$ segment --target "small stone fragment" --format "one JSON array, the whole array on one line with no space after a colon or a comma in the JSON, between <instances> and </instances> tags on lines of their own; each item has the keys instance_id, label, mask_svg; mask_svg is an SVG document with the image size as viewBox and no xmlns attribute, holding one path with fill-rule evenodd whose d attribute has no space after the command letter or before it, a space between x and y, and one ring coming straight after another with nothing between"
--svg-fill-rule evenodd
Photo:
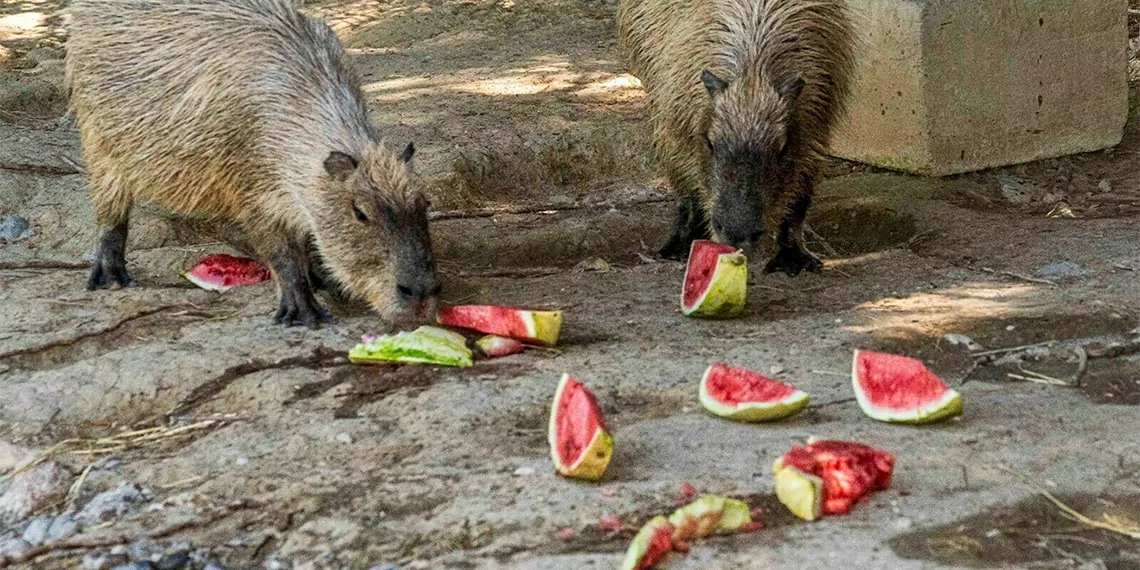
<instances>
[{"instance_id":1,"label":"small stone fragment","mask_svg":"<svg viewBox=\"0 0 1140 570\"><path fill-rule=\"evenodd\" d=\"M22 539L32 545L37 545L45 542L51 525L54 520L50 517L39 517L30 522L22 534Z\"/></svg>"},{"instance_id":2,"label":"small stone fragment","mask_svg":"<svg viewBox=\"0 0 1140 570\"><path fill-rule=\"evenodd\" d=\"M8 242L14 242L26 239L32 237L34 232L29 223L25 218L15 215L9 215L0 222L0 240Z\"/></svg>"},{"instance_id":3,"label":"small stone fragment","mask_svg":"<svg viewBox=\"0 0 1140 570\"><path fill-rule=\"evenodd\" d=\"M78 523L69 515L60 515L54 519L47 532L47 536L48 540L53 541L64 539L74 534L78 531Z\"/></svg>"},{"instance_id":4,"label":"small stone fragment","mask_svg":"<svg viewBox=\"0 0 1140 570\"><path fill-rule=\"evenodd\" d=\"M55 462L46 462L14 475L10 488L0 499L0 518L7 518L11 520L23 519L41 508L54 504L65 496L69 486L68 476L63 468Z\"/></svg>"},{"instance_id":5,"label":"small stone fragment","mask_svg":"<svg viewBox=\"0 0 1140 570\"><path fill-rule=\"evenodd\" d=\"M76 516L77 520L85 524L97 524L118 518L125 514L131 504L142 501L144 497L141 489L137 484L124 482L119 487L99 494L92 498L88 503Z\"/></svg>"}]
</instances>

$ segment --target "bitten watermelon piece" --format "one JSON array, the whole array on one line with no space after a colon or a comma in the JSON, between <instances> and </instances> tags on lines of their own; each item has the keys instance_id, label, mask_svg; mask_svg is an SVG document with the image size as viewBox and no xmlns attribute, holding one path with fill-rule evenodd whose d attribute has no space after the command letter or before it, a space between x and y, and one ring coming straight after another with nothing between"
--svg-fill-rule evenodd
<instances>
[{"instance_id":1,"label":"bitten watermelon piece","mask_svg":"<svg viewBox=\"0 0 1140 570\"><path fill-rule=\"evenodd\" d=\"M657 516L643 526L630 544L620 570L645 570L651 568L673 549L671 538L674 532L674 526L663 516Z\"/></svg>"},{"instance_id":2,"label":"bitten watermelon piece","mask_svg":"<svg viewBox=\"0 0 1140 570\"><path fill-rule=\"evenodd\" d=\"M487 335L475 341L476 347L485 355L489 358L495 358L507 356L523 352L526 346L520 341L515 339L493 335Z\"/></svg>"},{"instance_id":3,"label":"bitten watermelon piece","mask_svg":"<svg viewBox=\"0 0 1140 570\"><path fill-rule=\"evenodd\" d=\"M236 286L255 284L271 279L270 271L256 260L250 258L238 257L226 254L216 254L205 257L182 275L187 279L199 287L208 290L224 292Z\"/></svg>"},{"instance_id":4,"label":"bitten watermelon piece","mask_svg":"<svg viewBox=\"0 0 1140 570\"><path fill-rule=\"evenodd\" d=\"M440 324L473 330L484 333L518 339L528 343L552 346L557 343L562 323L563 311L534 310L521 308L485 305L457 305L441 307L436 318Z\"/></svg>"},{"instance_id":5,"label":"bitten watermelon piece","mask_svg":"<svg viewBox=\"0 0 1140 570\"><path fill-rule=\"evenodd\" d=\"M685 276L681 302L683 314L687 316L715 319L732 318L742 313L745 307L747 279L747 261L743 252L733 247L708 240L695 240L692 244Z\"/></svg>"},{"instance_id":6,"label":"bitten watermelon piece","mask_svg":"<svg viewBox=\"0 0 1140 570\"><path fill-rule=\"evenodd\" d=\"M401 332L395 335L369 336L349 351L349 360L354 363L388 362L411 363L425 363L464 367L473 365L473 353L466 345L466 339L461 335L445 329L424 325L412 332Z\"/></svg>"},{"instance_id":7,"label":"bitten watermelon piece","mask_svg":"<svg viewBox=\"0 0 1140 570\"><path fill-rule=\"evenodd\" d=\"M857 401L864 412L873 419L886 422L917 424L931 423L959 415L963 410L960 394L947 386L919 360L898 355L856 350L853 357L852 380Z\"/></svg>"},{"instance_id":8,"label":"bitten watermelon piece","mask_svg":"<svg viewBox=\"0 0 1140 570\"><path fill-rule=\"evenodd\" d=\"M889 487L895 461L893 454L860 443L835 440L808 441L806 446L794 447L774 463L773 468L777 497L795 515L811 522L823 515L846 514L858 502L873 491L883 490Z\"/></svg>"},{"instance_id":9,"label":"bitten watermelon piece","mask_svg":"<svg viewBox=\"0 0 1140 570\"><path fill-rule=\"evenodd\" d=\"M784 419L802 411L809 403L809 395L793 386L768 378L744 368L732 367L722 363L715 363L706 370L701 381L699 394L702 405L711 413L732 420L750 422L762 422Z\"/></svg>"},{"instance_id":10,"label":"bitten watermelon piece","mask_svg":"<svg viewBox=\"0 0 1140 570\"><path fill-rule=\"evenodd\" d=\"M551 447L551 455L557 471L564 476L588 480L600 479L609 463L613 453L613 439L605 425L603 416L594 396L586 387L565 373L559 383L552 406L548 432L548 441Z\"/></svg>"},{"instance_id":11,"label":"bitten watermelon piece","mask_svg":"<svg viewBox=\"0 0 1140 570\"><path fill-rule=\"evenodd\" d=\"M696 538L708 537L718 530L735 531L752 522L750 510L747 504L740 500L714 495L706 495L676 510L668 519L675 529L671 538L675 548L686 549L689 542Z\"/></svg>"}]
</instances>

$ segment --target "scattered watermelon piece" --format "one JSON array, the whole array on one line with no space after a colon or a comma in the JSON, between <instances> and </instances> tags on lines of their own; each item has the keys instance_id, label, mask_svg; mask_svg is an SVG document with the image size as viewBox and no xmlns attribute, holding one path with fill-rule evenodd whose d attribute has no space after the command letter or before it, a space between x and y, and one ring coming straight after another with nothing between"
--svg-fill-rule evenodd
<instances>
[{"instance_id":1,"label":"scattered watermelon piece","mask_svg":"<svg viewBox=\"0 0 1140 570\"><path fill-rule=\"evenodd\" d=\"M349 353L349 360L354 363L389 362L438 364L452 366L469 366L473 364L473 353L466 345L466 339L461 335L441 328L424 325L411 332L403 332L393 335L384 335L372 338L372 342L357 344Z\"/></svg>"},{"instance_id":2,"label":"scattered watermelon piece","mask_svg":"<svg viewBox=\"0 0 1140 570\"><path fill-rule=\"evenodd\" d=\"M484 305L459 305L441 307L436 318L441 325L470 329L488 334L514 338L525 342L554 347L558 340L562 323L563 311L545 311L508 307Z\"/></svg>"},{"instance_id":3,"label":"scattered watermelon piece","mask_svg":"<svg viewBox=\"0 0 1140 570\"><path fill-rule=\"evenodd\" d=\"M558 386L552 406L548 434L552 459L558 472L567 477L594 480L600 479L609 463L613 453L613 440L604 423L604 418L593 394L583 385L565 373Z\"/></svg>"},{"instance_id":4,"label":"scattered watermelon piece","mask_svg":"<svg viewBox=\"0 0 1140 570\"><path fill-rule=\"evenodd\" d=\"M236 286L249 285L269 280L271 276L269 270L256 260L250 258L238 257L226 254L216 254L205 257L182 275L187 279L202 289L220 292L224 292Z\"/></svg>"},{"instance_id":5,"label":"scattered watermelon piece","mask_svg":"<svg viewBox=\"0 0 1140 570\"><path fill-rule=\"evenodd\" d=\"M852 506L873 491L889 488L895 460L894 454L859 443L834 440L809 441L804 447L794 447L775 462L773 467L777 497L794 514L808 521L815 520L823 515L846 514Z\"/></svg>"},{"instance_id":6,"label":"scattered watermelon piece","mask_svg":"<svg viewBox=\"0 0 1140 570\"><path fill-rule=\"evenodd\" d=\"M685 504L693 500L696 495L696 488L689 482L683 482L675 497L676 503L679 504Z\"/></svg>"},{"instance_id":7,"label":"scattered watermelon piece","mask_svg":"<svg viewBox=\"0 0 1140 570\"><path fill-rule=\"evenodd\" d=\"M645 570L651 568L673 549L671 538L674 532L673 525L663 516L657 516L643 526L628 547L625 557L621 566L621 570Z\"/></svg>"},{"instance_id":8,"label":"scattered watermelon piece","mask_svg":"<svg viewBox=\"0 0 1140 570\"><path fill-rule=\"evenodd\" d=\"M735 248L708 240L695 240L692 244L685 276L681 302L683 314L687 316L718 319L735 317L742 313L745 307L747 279L747 261L744 253Z\"/></svg>"},{"instance_id":9,"label":"scattered watermelon piece","mask_svg":"<svg viewBox=\"0 0 1140 570\"><path fill-rule=\"evenodd\" d=\"M490 358L495 358L507 356L523 352L526 346L520 341L515 339L493 335L487 335L475 341L476 347L485 355Z\"/></svg>"},{"instance_id":10,"label":"scattered watermelon piece","mask_svg":"<svg viewBox=\"0 0 1140 570\"><path fill-rule=\"evenodd\" d=\"M598 518L598 528L604 532L615 534L622 530L622 521L618 515L612 513L608 513Z\"/></svg>"},{"instance_id":11,"label":"scattered watermelon piece","mask_svg":"<svg viewBox=\"0 0 1140 570\"><path fill-rule=\"evenodd\" d=\"M947 386L919 360L898 355L856 350L853 357L852 380L857 401L864 412L873 419L886 422L917 424L931 423L960 415L963 410L960 394Z\"/></svg>"},{"instance_id":12,"label":"scattered watermelon piece","mask_svg":"<svg viewBox=\"0 0 1140 570\"><path fill-rule=\"evenodd\" d=\"M700 402L710 413L732 420L750 422L762 422L784 419L802 411L809 402L809 394L791 386L743 368L728 366L722 363L716 363L709 367L703 375L700 386Z\"/></svg>"},{"instance_id":13,"label":"scattered watermelon piece","mask_svg":"<svg viewBox=\"0 0 1140 570\"><path fill-rule=\"evenodd\" d=\"M703 538L711 535L718 530L734 531L752 522L748 504L738 500L719 496L706 495L675 511L668 520L674 527L672 541L675 547L680 546L682 550L687 550L688 543L695 538Z\"/></svg>"}]
</instances>

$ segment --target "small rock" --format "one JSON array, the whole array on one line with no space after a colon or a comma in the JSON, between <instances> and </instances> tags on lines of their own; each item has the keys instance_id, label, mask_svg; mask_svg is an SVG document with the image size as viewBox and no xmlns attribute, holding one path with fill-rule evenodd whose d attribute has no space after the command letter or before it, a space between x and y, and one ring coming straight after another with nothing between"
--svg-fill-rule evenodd
<instances>
[{"instance_id":1,"label":"small rock","mask_svg":"<svg viewBox=\"0 0 1140 570\"><path fill-rule=\"evenodd\" d=\"M786 369L782 366L778 365L774 365L769 368L769 375L776 376L782 374Z\"/></svg>"},{"instance_id":2,"label":"small rock","mask_svg":"<svg viewBox=\"0 0 1140 570\"><path fill-rule=\"evenodd\" d=\"M78 523L69 515L60 515L54 519L50 527L47 532L48 539L52 541L60 540L68 537L74 534L78 531Z\"/></svg>"},{"instance_id":3,"label":"small rock","mask_svg":"<svg viewBox=\"0 0 1140 570\"><path fill-rule=\"evenodd\" d=\"M124 482L119 487L99 494L92 498L76 516L76 520L84 524L97 524L118 518L125 514L131 503L141 502L144 498L142 490L137 484Z\"/></svg>"},{"instance_id":4,"label":"small rock","mask_svg":"<svg viewBox=\"0 0 1140 570\"><path fill-rule=\"evenodd\" d=\"M1076 567L1076 570L1107 570L1108 567L1104 561L1100 559L1085 560L1080 566Z\"/></svg>"},{"instance_id":5,"label":"small rock","mask_svg":"<svg viewBox=\"0 0 1140 570\"><path fill-rule=\"evenodd\" d=\"M1113 189L1112 185L1110 181L1106 179L1102 179L1097 186L1098 191L1104 193L1110 193Z\"/></svg>"},{"instance_id":6,"label":"small rock","mask_svg":"<svg viewBox=\"0 0 1140 570\"><path fill-rule=\"evenodd\" d=\"M388 562L383 564L374 566L368 570L402 570L398 563L392 562Z\"/></svg>"},{"instance_id":7,"label":"small rock","mask_svg":"<svg viewBox=\"0 0 1140 570\"><path fill-rule=\"evenodd\" d=\"M33 235L33 231L29 223L25 218L15 215L9 215L0 222L0 239L9 242L14 242L29 238Z\"/></svg>"},{"instance_id":8,"label":"small rock","mask_svg":"<svg viewBox=\"0 0 1140 570\"><path fill-rule=\"evenodd\" d=\"M50 517L39 517L30 522L22 534L22 539L32 545L38 545L46 541L51 524L54 520Z\"/></svg>"},{"instance_id":9,"label":"small rock","mask_svg":"<svg viewBox=\"0 0 1140 570\"><path fill-rule=\"evenodd\" d=\"M250 460L248 457L241 456L237 458L236 457L235 461L235 465L240 466L244 466L248 464L249 464Z\"/></svg>"},{"instance_id":10,"label":"small rock","mask_svg":"<svg viewBox=\"0 0 1140 570\"><path fill-rule=\"evenodd\" d=\"M1063 260L1047 264L1038 268L1036 272L1039 275L1046 278L1057 278L1076 277L1088 275L1095 271L1072 262Z\"/></svg>"},{"instance_id":11,"label":"small rock","mask_svg":"<svg viewBox=\"0 0 1140 570\"><path fill-rule=\"evenodd\" d=\"M908 530L913 527L913 520L907 517L902 517L894 520L894 525L897 530L903 531Z\"/></svg>"},{"instance_id":12,"label":"small rock","mask_svg":"<svg viewBox=\"0 0 1140 570\"><path fill-rule=\"evenodd\" d=\"M1001 531L997 529L991 529L985 533L985 537L988 538L995 538L1001 535Z\"/></svg>"},{"instance_id":13,"label":"small rock","mask_svg":"<svg viewBox=\"0 0 1140 570\"><path fill-rule=\"evenodd\" d=\"M1032 184L1022 179L1007 173L998 174L998 181L1000 185L1002 195L1008 202L1016 204L1026 204L1032 202L1038 191Z\"/></svg>"},{"instance_id":14,"label":"small rock","mask_svg":"<svg viewBox=\"0 0 1140 570\"><path fill-rule=\"evenodd\" d=\"M963 346L972 351L982 350L980 349L984 348L970 337L962 334L951 333L944 336L944 337L951 345L958 346Z\"/></svg>"},{"instance_id":15,"label":"small rock","mask_svg":"<svg viewBox=\"0 0 1140 570\"><path fill-rule=\"evenodd\" d=\"M64 469L56 462L46 462L15 475L9 488L0 499L0 518L5 517L16 520L24 518L43 507L51 505L64 498L69 486L69 479Z\"/></svg>"},{"instance_id":16,"label":"small rock","mask_svg":"<svg viewBox=\"0 0 1140 570\"><path fill-rule=\"evenodd\" d=\"M112 570L154 570L154 567L152 563L148 561L137 561L121 564L113 567Z\"/></svg>"},{"instance_id":17,"label":"small rock","mask_svg":"<svg viewBox=\"0 0 1140 570\"><path fill-rule=\"evenodd\" d=\"M336 436L336 440L341 443L346 444L352 444L353 440L352 436L346 432L341 432Z\"/></svg>"},{"instance_id":18,"label":"small rock","mask_svg":"<svg viewBox=\"0 0 1140 570\"><path fill-rule=\"evenodd\" d=\"M180 552L165 555L154 564L156 570L181 570L190 564L190 556L188 552Z\"/></svg>"},{"instance_id":19,"label":"small rock","mask_svg":"<svg viewBox=\"0 0 1140 570\"><path fill-rule=\"evenodd\" d=\"M574 266L573 270L579 272L587 272L591 271L596 272L608 272L613 268L608 262L601 258L590 258L583 260Z\"/></svg>"},{"instance_id":20,"label":"small rock","mask_svg":"<svg viewBox=\"0 0 1140 570\"><path fill-rule=\"evenodd\" d=\"M536 474L536 470L532 467L528 467L524 466L519 468L515 470L513 474L516 476L525 477L533 476Z\"/></svg>"},{"instance_id":21,"label":"small rock","mask_svg":"<svg viewBox=\"0 0 1140 570\"><path fill-rule=\"evenodd\" d=\"M6 472L15 469L20 465L31 459L32 454L30 450L5 441L0 441L0 471Z\"/></svg>"}]
</instances>

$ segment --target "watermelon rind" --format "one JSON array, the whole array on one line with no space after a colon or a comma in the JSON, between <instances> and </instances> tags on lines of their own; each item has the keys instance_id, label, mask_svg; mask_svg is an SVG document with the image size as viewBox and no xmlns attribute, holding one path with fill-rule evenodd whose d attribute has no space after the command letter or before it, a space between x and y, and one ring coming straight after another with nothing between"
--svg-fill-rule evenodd
<instances>
[{"instance_id":1,"label":"watermelon rind","mask_svg":"<svg viewBox=\"0 0 1140 570\"><path fill-rule=\"evenodd\" d=\"M521 312L521 317L527 326L529 340L533 340L547 346L552 346L556 345L560 335L563 317L563 311L528 311Z\"/></svg>"},{"instance_id":2,"label":"watermelon rind","mask_svg":"<svg viewBox=\"0 0 1140 570\"><path fill-rule=\"evenodd\" d=\"M550 446L552 460L557 472L567 477L592 481L601 479L612 457L614 438L600 425L593 435L588 445L584 447L579 457L571 464L564 464L558 454L557 437L559 403L562 399L563 393L571 378L569 374L563 374L553 400L548 427L548 442Z\"/></svg>"},{"instance_id":3,"label":"watermelon rind","mask_svg":"<svg viewBox=\"0 0 1140 570\"><path fill-rule=\"evenodd\" d=\"M852 362L852 383L857 402L864 413L873 419L883 422L916 425L934 423L961 415L963 411L962 399L958 392L948 387L939 399L905 410L887 408L875 405L862 388L858 377L859 350L855 350Z\"/></svg>"},{"instance_id":4,"label":"watermelon rind","mask_svg":"<svg viewBox=\"0 0 1140 570\"><path fill-rule=\"evenodd\" d=\"M750 510L747 504L742 501L721 496L705 495L676 510L668 519L674 527L673 538L674 542L687 542L695 538L701 538L709 536L718 530L732 531L752 522Z\"/></svg>"},{"instance_id":5,"label":"watermelon rind","mask_svg":"<svg viewBox=\"0 0 1140 570\"><path fill-rule=\"evenodd\" d=\"M464 367L473 365L473 353L466 345L466 340L463 336L444 329L425 325L420 327L414 331L376 337L372 342L358 344L349 351L349 360L354 363L394 362L401 363L423 363Z\"/></svg>"},{"instance_id":6,"label":"watermelon rind","mask_svg":"<svg viewBox=\"0 0 1140 570\"><path fill-rule=\"evenodd\" d=\"M233 286L229 286L204 280L199 278L189 271L182 275L189 281L201 289L218 292L220 293L225 292L232 288Z\"/></svg>"},{"instance_id":7,"label":"watermelon rind","mask_svg":"<svg viewBox=\"0 0 1140 570\"><path fill-rule=\"evenodd\" d=\"M807 521L817 520L821 515L824 484L822 478L790 466L784 466L782 460L778 459L773 467L774 475L774 485L778 499L783 504L796 516Z\"/></svg>"},{"instance_id":8,"label":"watermelon rind","mask_svg":"<svg viewBox=\"0 0 1140 570\"><path fill-rule=\"evenodd\" d=\"M743 402L736 404L727 404L716 399L708 392L707 383L710 374L716 365L711 365L705 372L700 382L699 395L700 402L705 409L714 415L734 421L755 423L781 420L799 413L808 405L810 398L809 394L799 389L782 399L768 402Z\"/></svg>"},{"instance_id":9,"label":"watermelon rind","mask_svg":"<svg viewBox=\"0 0 1140 570\"><path fill-rule=\"evenodd\" d=\"M674 531L673 527L664 516L656 516L642 527L631 542L619 570L641 570L650 567L671 550L671 537ZM655 544L659 548L650 554L650 546ZM646 559L647 554L651 555L653 559Z\"/></svg>"},{"instance_id":10,"label":"watermelon rind","mask_svg":"<svg viewBox=\"0 0 1140 570\"><path fill-rule=\"evenodd\" d=\"M256 284L264 281L270 278L269 272L258 262L251 258L243 258L225 254L215 254L204 257L195 265L183 273L182 276L198 287L207 290L223 293L237 286ZM222 282L212 281L194 273L199 270L210 272L210 267L219 262L229 264L239 263L249 267L258 268L257 274L251 275L250 273L231 275L234 280L232 284L227 285Z\"/></svg>"},{"instance_id":11,"label":"watermelon rind","mask_svg":"<svg viewBox=\"0 0 1140 570\"><path fill-rule=\"evenodd\" d=\"M681 299L682 313L686 316L710 319L726 319L738 316L745 310L747 282L747 260L742 251L731 252L718 255L715 269L704 292L692 305L686 307L682 288ZM684 282L688 281L688 267Z\"/></svg>"}]
</instances>

